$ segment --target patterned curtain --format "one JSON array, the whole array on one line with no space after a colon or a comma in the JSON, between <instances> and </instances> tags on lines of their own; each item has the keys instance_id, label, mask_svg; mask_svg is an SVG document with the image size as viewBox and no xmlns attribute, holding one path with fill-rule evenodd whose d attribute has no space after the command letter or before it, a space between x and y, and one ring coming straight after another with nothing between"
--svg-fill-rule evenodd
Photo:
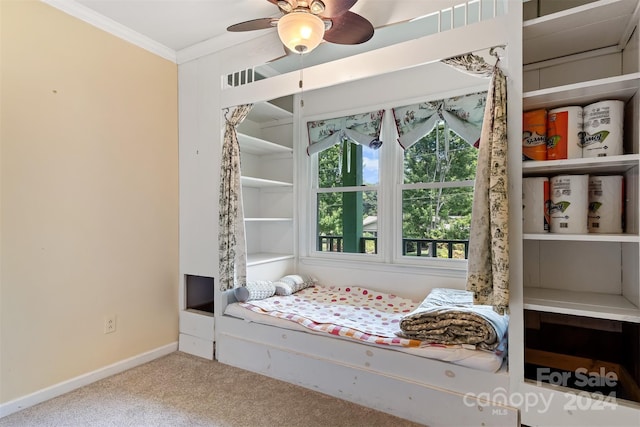
<instances>
[{"instance_id":1,"label":"patterned curtain","mask_svg":"<svg viewBox=\"0 0 640 427\"><path fill-rule=\"evenodd\" d=\"M307 122L309 138L309 145L306 151L309 155L323 151L345 140L372 148L377 150L382 144L379 138L384 110L375 111L342 117Z\"/></svg>"},{"instance_id":2,"label":"patterned curtain","mask_svg":"<svg viewBox=\"0 0 640 427\"><path fill-rule=\"evenodd\" d=\"M481 56L470 53L442 60L443 63L451 66L461 71L471 75L490 78L493 74L494 66L488 64ZM490 48L490 55L495 55L495 48Z\"/></svg>"},{"instance_id":3,"label":"patterned curtain","mask_svg":"<svg viewBox=\"0 0 640 427\"><path fill-rule=\"evenodd\" d=\"M467 281L467 290L474 292L474 303L479 304L492 305L495 311L502 314L508 311L509 295L509 270L507 168L506 77L498 66L499 60L492 70L492 76L485 109L480 140L475 183L469 246ZM472 64L466 71L486 73L486 66L478 66L485 60L475 61L472 55L450 59L450 65L458 66L466 64Z\"/></svg>"},{"instance_id":4,"label":"patterned curtain","mask_svg":"<svg viewBox=\"0 0 640 427\"><path fill-rule=\"evenodd\" d=\"M446 127L454 132L470 144L477 147L480 137L487 92L480 92L461 96L398 107L392 109L397 130L399 136L398 141L404 149L409 148L430 132L440 120L444 121Z\"/></svg>"},{"instance_id":5,"label":"patterned curtain","mask_svg":"<svg viewBox=\"0 0 640 427\"><path fill-rule=\"evenodd\" d=\"M252 108L252 104L238 106L229 118L225 115L226 123L222 153L219 204L220 208L219 219L219 246L220 258L219 263L220 287L222 291L245 285L246 281L246 246L241 188L240 151L236 128L246 117Z\"/></svg>"}]
</instances>

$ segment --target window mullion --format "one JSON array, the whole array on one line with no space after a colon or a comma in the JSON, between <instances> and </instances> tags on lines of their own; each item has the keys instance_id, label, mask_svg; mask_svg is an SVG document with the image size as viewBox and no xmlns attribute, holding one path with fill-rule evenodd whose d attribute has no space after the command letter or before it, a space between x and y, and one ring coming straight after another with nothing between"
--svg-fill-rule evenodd
<instances>
[{"instance_id":1,"label":"window mullion","mask_svg":"<svg viewBox=\"0 0 640 427\"><path fill-rule=\"evenodd\" d=\"M408 184L400 184L401 190L422 189L432 189L449 188L470 187L474 187L475 180L466 180L464 181L455 181L433 182L416 183Z\"/></svg>"},{"instance_id":2,"label":"window mullion","mask_svg":"<svg viewBox=\"0 0 640 427\"><path fill-rule=\"evenodd\" d=\"M402 221L401 202L401 194L397 185L403 181L402 147L396 142L398 137L393 114L388 114L384 129L385 131L385 141L389 141L384 153L381 184L384 197L382 198L383 204L380 208L382 218L385 220L381 222L384 226L382 230L383 234L383 245L384 250L383 254L385 262L392 263L396 261L397 250L401 241L401 225Z\"/></svg>"},{"instance_id":3,"label":"window mullion","mask_svg":"<svg viewBox=\"0 0 640 427\"><path fill-rule=\"evenodd\" d=\"M379 191L379 186L374 186L368 185L366 186L359 186L337 187L315 188L313 189L318 193L324 193L345 192L356 192L375 191Z\"/></svg>"}]
</instances>

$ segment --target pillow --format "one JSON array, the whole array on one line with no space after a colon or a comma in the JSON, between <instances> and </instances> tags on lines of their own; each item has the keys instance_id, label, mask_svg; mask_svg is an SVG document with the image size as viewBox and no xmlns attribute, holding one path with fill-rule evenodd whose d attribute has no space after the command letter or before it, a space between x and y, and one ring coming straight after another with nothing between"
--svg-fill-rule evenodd
<instances>
[{"instance_id":1,"label":"pillow","mask_svg":"<svg viewBox=\"0 0 640 427\"><path fill-rule=\"evenodd\" d=\"M273 282L269 281L251 281L253 282L247 282L246 286L234 288L234 295L237 301L242 302L267 298L272 296L275 294L276 288Z\"/></svg>"},{"instance_id":2,"label":"pillow","mask_svg":"<svg viewBox=\"0 0 640 427\"><path fill-rule=\"evenodd\" d=\"M315 278L305 275L288 275L283 277L277 281L273 283L275 287L275 291L276 295L287 296L297 292L308 287L314 286L318 282Z\"/></svg>"}]
</instances>

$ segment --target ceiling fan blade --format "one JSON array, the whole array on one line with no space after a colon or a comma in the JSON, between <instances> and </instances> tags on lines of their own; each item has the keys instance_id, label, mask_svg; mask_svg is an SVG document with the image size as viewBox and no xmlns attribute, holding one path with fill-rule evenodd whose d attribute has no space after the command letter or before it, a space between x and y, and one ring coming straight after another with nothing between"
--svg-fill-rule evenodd
<instances>
[{"instance_id":1,"label":"ceiling fan blade","mask_svg":"<svg viewBox=\"0 0 640 427\"><path fill-rule=\"evenodd\" d=\"M332 22L331 28L325 32L324 40L332 43L341 44L359 44L368 41L374 35L374 27L367 19L353 12L347 11L336 17L331 18Z\"/></svg>"},{"instance_id":2,"label":"ceiling fan blade","mask_svg":"<svg viewBox=\"0 0 640 427\"><path fill-rule=\"evenodd\" d=\"M320 14L321 17L328 18L336 17L343 14L349 10L359 0L322 0L325 6L324 12Z\"/></svg>"},{"instance_id":3,"label":"ceiling fan blade","mask_svg":"<svg viewBox=\"0 0 640 427\"><path fill-rule=\"evenodd\" d=\"M236 32L248 31L264 29L272 28L276 26L278 19L272 18L261 18L247 21L232 25L227 28L227 31Z\"/></svg>"}]
</instances>

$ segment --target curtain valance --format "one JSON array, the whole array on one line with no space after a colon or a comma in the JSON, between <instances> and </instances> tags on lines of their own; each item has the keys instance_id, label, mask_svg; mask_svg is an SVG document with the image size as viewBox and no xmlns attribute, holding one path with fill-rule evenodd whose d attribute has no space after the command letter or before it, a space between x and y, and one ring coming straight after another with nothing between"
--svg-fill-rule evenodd
<instances>
[{"instance_id":1,"label":"curtain valance","mask_svg":"<svg viewBox=\"0 0 640 427\"><path fill-rule=\"evenodd\" d=\"M308 133L309 137L309 144L307 151L308 155L323 151L345 140L375 149L378 149L382 144L379 138L384 110L378 110L369 112L341 117L307 122Z\"/></svg>"},{"instance_id":2,"label":"curtain valance","mask_svg":"<svg viewBox=\"0 0 640 427\"><path fill-rule=\"evenodd\" d=\"M407 149L433 130L436 124L441 120L454 132L470 144L477 147L480 138L487 93L486 91L467 95L397 107L392 109L399 137L398 141L403 148Z\"/></svg>"}]
</instances>

